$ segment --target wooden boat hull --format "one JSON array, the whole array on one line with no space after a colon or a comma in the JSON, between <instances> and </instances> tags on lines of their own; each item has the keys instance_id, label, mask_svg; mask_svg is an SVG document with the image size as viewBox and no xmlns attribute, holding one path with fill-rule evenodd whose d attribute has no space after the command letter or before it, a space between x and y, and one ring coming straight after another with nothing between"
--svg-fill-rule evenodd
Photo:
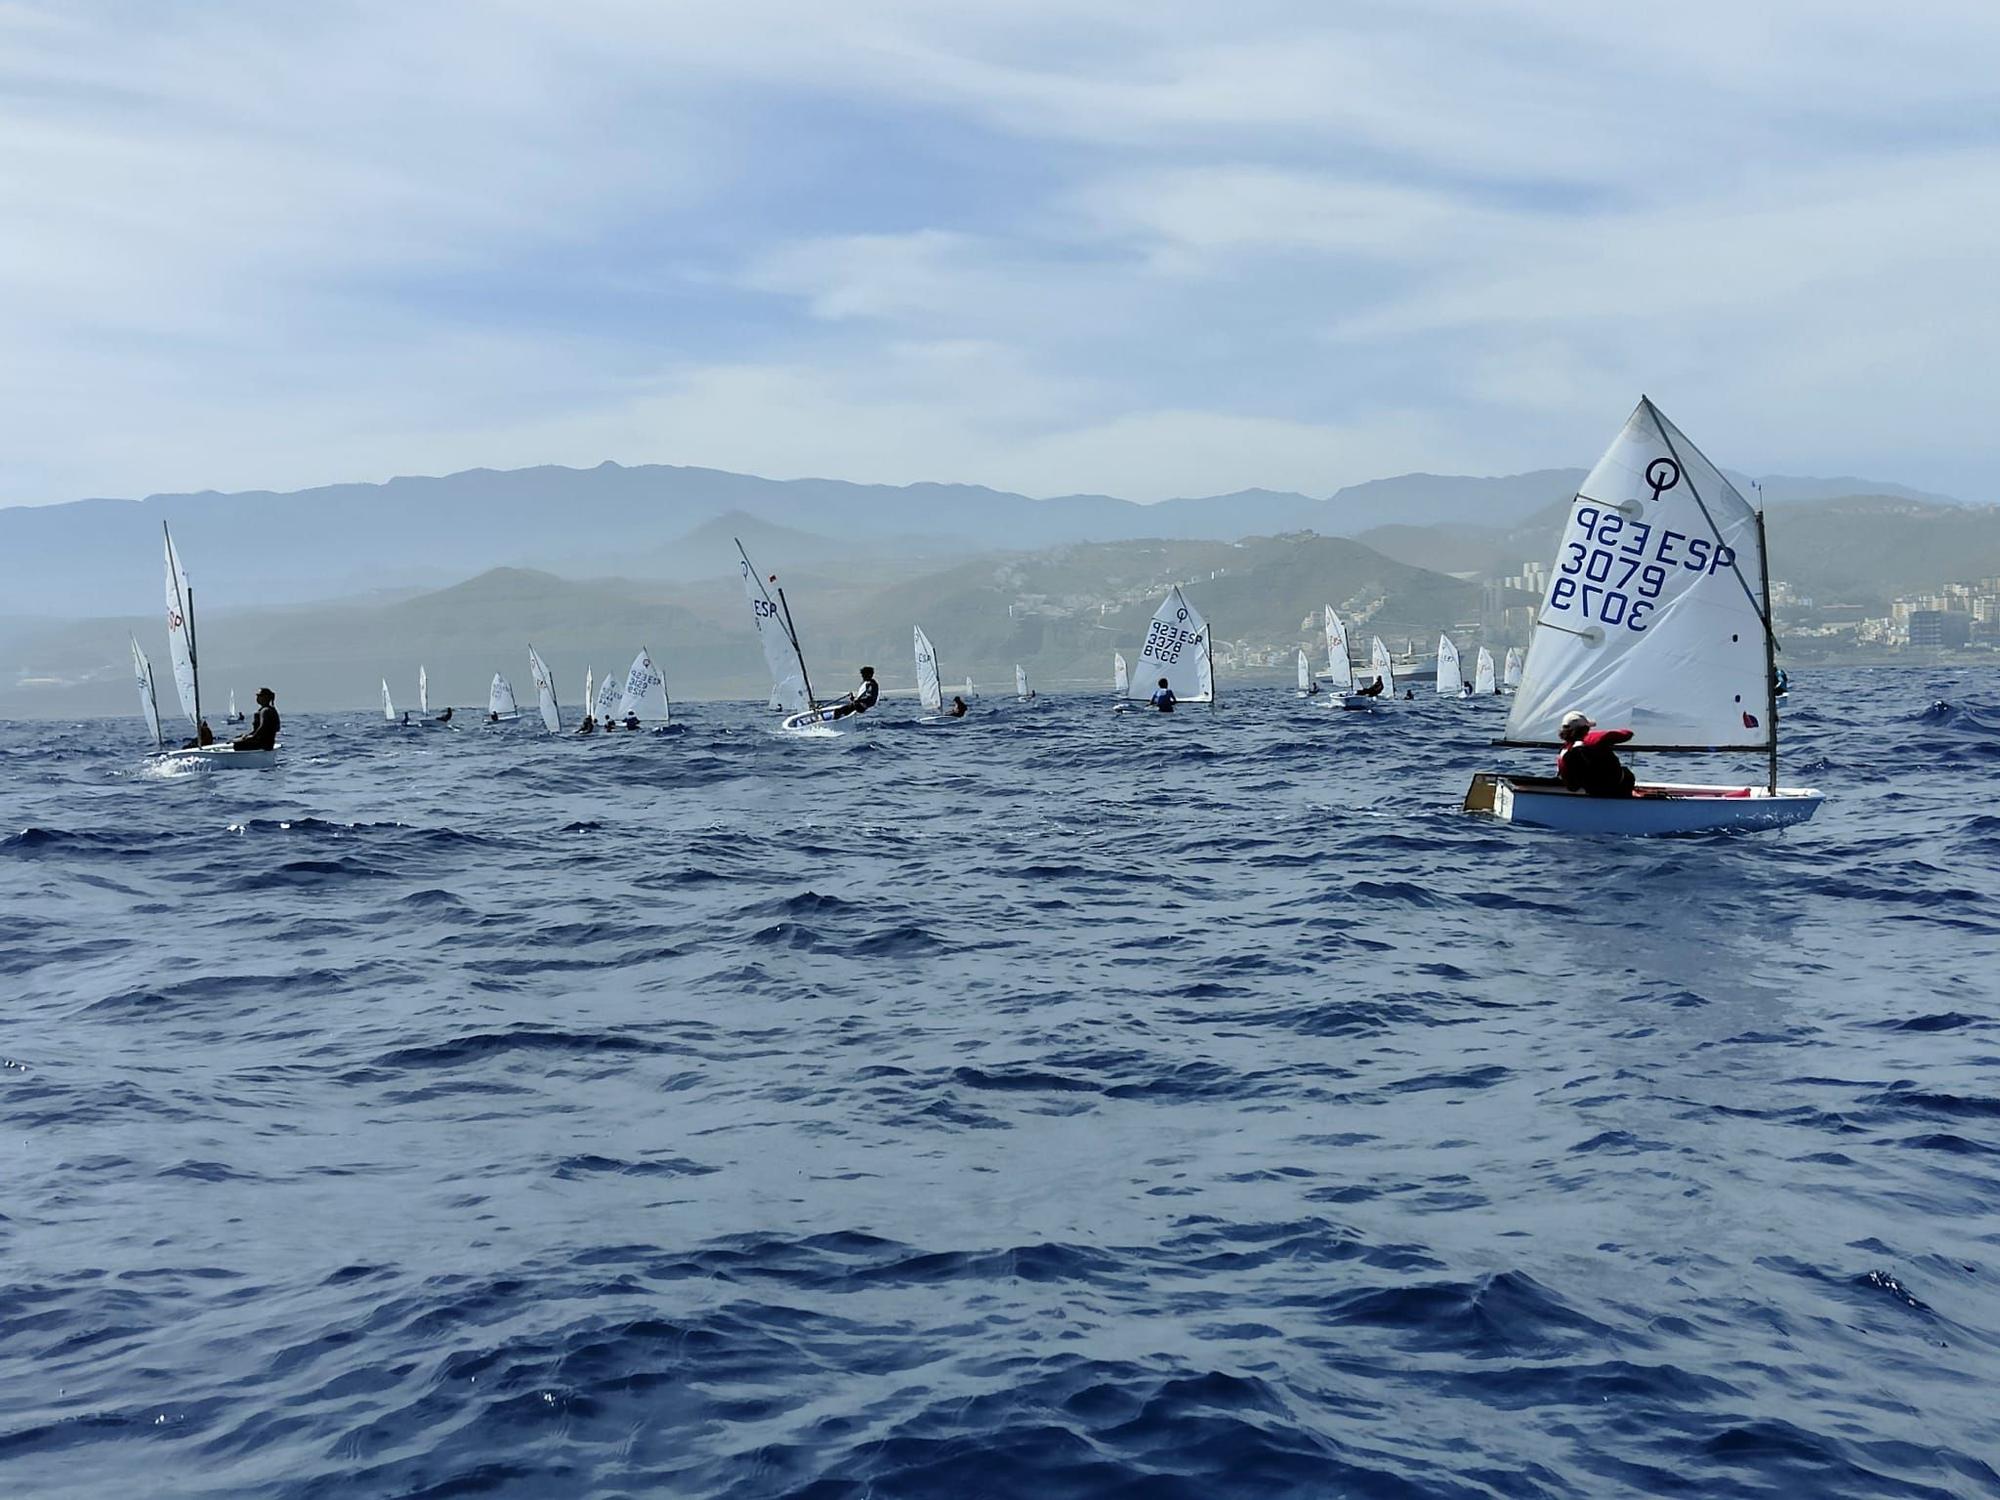
<instances>
[{"instance_id":1,"label":"wooden boat hull","mask_svg":"<svg viewBox=\"0 0 2000 1500\"><path fill-rule=\"evenodd\" d=\"M1819 790L1780 788L1775 795L1760 787L1641 782L1631 798L1593 797L1569 790L1552 778L1478 773L1464 801L1464 810L1485 813L1515 824L1572 833L1653 836L1726 831L1750 831L1801 824L1815 815L1824 799Z\"/></svg>"},{"instance_id":2,"label":"wooden boat hull","mask_svg":"<svg viewBox=\"0 0 2000 1500\"><path fill-rule=\"evenodd\" d=\"M220 744L212 746L162 751L159 758L165 762L182 765L195 765L212 770L264 770L274 768L277 763L277 750L236 750L232 745Z\"/></svg>"}]
</instances>

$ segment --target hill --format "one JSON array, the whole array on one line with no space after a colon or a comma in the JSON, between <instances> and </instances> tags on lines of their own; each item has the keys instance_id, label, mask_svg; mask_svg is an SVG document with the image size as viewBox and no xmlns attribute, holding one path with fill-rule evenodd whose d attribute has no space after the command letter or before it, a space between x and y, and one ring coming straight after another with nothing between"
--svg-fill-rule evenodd
<instances>
[{"instance_id":1,"label":"hill","mask_svg":"<svg viewBox=\"0 0 2000 1500\"><path fill-rule=\"evenodd\" d=\"M1390 560L1351 539L1298 535L1233 543L1168 539L986 554L918 575L884 580L860 569L789 568L781 574L818 681L829 691L863 661L878 665L892 689L911 683L911 624L921 623L937 643L949 672L1004 682L1020 660L1047 686L1107 682L1112 650L1135 656L1149 618L1170 583L1186 583L1226 649L1241 641L1261 651L1316 641L1319 606L1333 601L1368 629L1422 635L1477 611L1476 586ZM653 649L677 698L758 696L768 687L736 573L689 582L613 577L578 581L509 567L410 598L243 611L203 622L204 680L211 697L273 685L286 706L305 709L371 705L386 675L400 703L412 694L418 664L428 667L435 703L480 704L495 670L525 684L525 649L531 641L555 671L565 699L574 698L586 667L621 668L642 642ZM164 668L164 632L159 620L112 617L62 624L14 642L0 662L0 715L29 717L130 711L127 635L135 633Z\"/></svg>"}]
</instances>

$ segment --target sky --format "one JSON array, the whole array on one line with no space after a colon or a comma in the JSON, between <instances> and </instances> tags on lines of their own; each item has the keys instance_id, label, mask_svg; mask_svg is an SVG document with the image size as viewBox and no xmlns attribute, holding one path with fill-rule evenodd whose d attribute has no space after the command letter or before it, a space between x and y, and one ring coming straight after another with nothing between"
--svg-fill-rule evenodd
<instances>
[{"instance_id":1,"label":"sky","mask_svg":"<svg viewBox=\"0 0 2000 1500\"><path fill-rule=\"evenodd\" d=\"M0 505L196 489L286 488L487 466L670 462L784 477L969 481L1041 495L1098 491L1143 500L1261 486L1315 494L1406 470L1485 474L1590 465L1645 391L1718 462L1751 472L1873 476L1988 501L2000 431L1989 392L2000 339L2000 7L1987 0L1759 0L1630 7L1556 0L1061 0L734 0L264 4L262 0L0 0Z\"/></svg>"}]
</instances>

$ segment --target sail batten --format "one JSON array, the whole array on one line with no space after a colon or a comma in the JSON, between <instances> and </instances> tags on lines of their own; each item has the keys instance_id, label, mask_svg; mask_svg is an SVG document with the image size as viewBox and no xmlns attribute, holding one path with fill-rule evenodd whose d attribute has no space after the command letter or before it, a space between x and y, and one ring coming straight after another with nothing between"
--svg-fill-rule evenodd
<instances>
[{"instance_id":1,"label":"sail batten","mask_svg":"<svg viewBox=\"0 0 2000 1500\"><path fill-rule=\"evenodd\" d=\"M1768 611L1761 584L1764 562L1758 516L1728 480L1649 400L1643 399L1578 492L1557 547L1551 585L1541 606L1505 732L1508 741L1552 744L1562 715L1572 709L1634 731L1633 748L1769 749L1774 731L1768 685Z\"/></svg>"}]
</instances>

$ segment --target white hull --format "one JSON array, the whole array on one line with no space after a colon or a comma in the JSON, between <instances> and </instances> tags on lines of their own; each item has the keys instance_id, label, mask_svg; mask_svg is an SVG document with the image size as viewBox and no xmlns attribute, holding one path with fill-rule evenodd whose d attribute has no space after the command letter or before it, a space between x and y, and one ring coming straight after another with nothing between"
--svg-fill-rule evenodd
<instances>
[{"instance_id":1,"label":"white hull","mask_svg":"<svg viewBox=\"0 0 2000 1500\"><path fill-rule=\"evenodd\" d=\"M1748 831L1789 826L1812 819L1825 798L1817 789L1780 789L1774 794L1762 787L1640 782L1631 798L1595 797L1568 790L1552 778L1477 774L1464 802L1465 810L1485 813L1519 825L1572 833L1653 836L1737 830Z\"/></svg>"},{"instance_id":2,"label":"white hull","mask_svg":"<svg viewBox=\"0 0 2000 1500\"><path fill-rule=\"evenodd\" d=\"M1352 693L1341 695L1338 700L1338 706L1344 710L1367 711L1373 710L1386 702L1395 701L1389 699L1384 695L1367 695Z\"/></svg>"},{"instance_id":3,"label":"white hull","mask_svg":"<svg viewBox=\"0 0 2000 1500\"><path fill-rule=\"evenodd\" d=\"M277 750L237 750L227 744L161 751L159 758L165 762L214 770L261 770L274 768L277 763Z\"/></svg>"},{"instance_id":4,"label":"white hull","mask_svg":"<svg viewBox=\"0 0 2000 1500\"><path fill-rule=\"evenodd\" d=\"M809 710L786 717L781 723L781 728L787 731L801 731L829 725L838 717L838 706L828 706Z\"/></svg>"}]
</instances>

